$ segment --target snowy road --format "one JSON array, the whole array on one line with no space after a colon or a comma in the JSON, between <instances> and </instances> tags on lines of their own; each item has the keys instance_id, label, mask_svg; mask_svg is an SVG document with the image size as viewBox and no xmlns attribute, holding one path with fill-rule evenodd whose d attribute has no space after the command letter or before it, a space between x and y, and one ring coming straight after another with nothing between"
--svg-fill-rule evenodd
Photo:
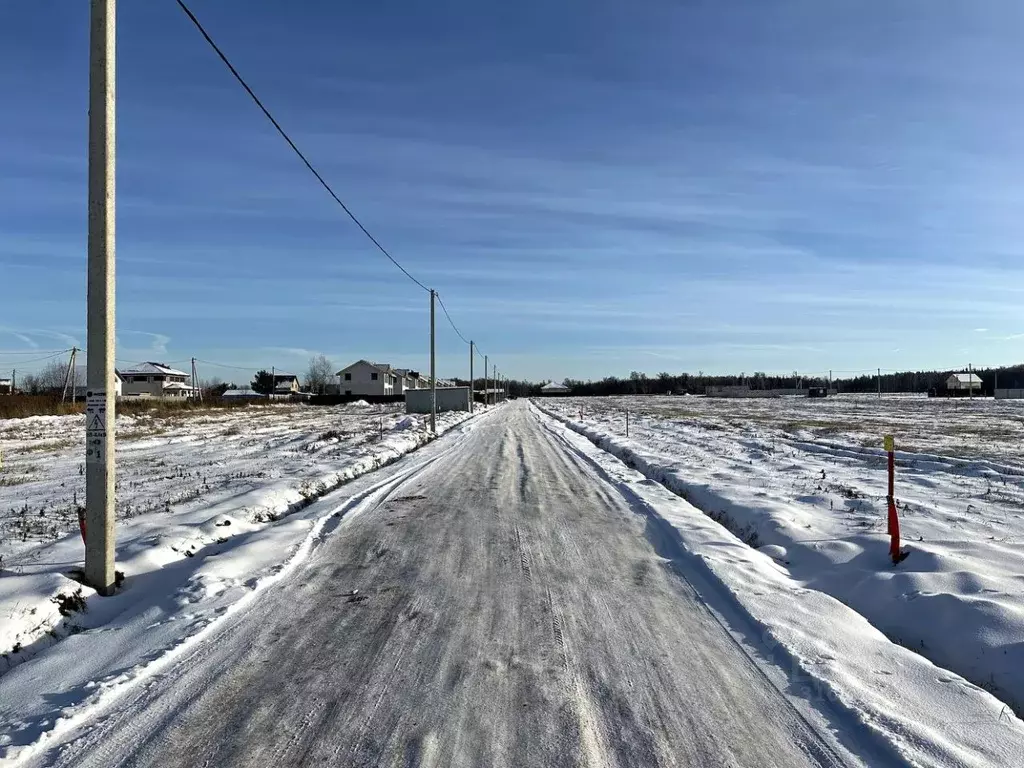
<instances>
[{"instance_id":1,"label":"snowy road","mask_svg":"<svg viewBox=\"0 0 1024 768\"><path fill-rule=\"evenodd\" d=\"M464 432L444 438L421 452L384 492L373 496L324 538L310 559L158 675L136 685L93 721L76 729L30 762L34 765L115 766L656 766L788 766L845 764L825 733L825 717L799 709L779 691L687 584L657 555L629 501L553 435L526 403L514 403L479 418Z\"/></svg>"}]
</instances>

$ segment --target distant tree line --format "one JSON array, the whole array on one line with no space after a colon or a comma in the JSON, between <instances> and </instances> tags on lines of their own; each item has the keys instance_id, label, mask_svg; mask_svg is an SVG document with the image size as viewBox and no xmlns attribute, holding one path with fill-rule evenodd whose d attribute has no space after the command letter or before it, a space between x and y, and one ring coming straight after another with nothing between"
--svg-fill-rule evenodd
<instances>
[{"instance_id":1,"label":"distant tree line","mask_svg":"<svg viewBox=\"0 0 1024 768\"><path fill-rule=\"evenodd\" d=\"M596 380L565 379L562 383L576 396L702 394L709 386L748 386L752 389L768 390L818 386L824 387L830 384L828 376L805 376L796 371L790 375L770 375L763 372L711 375L703 372L674 374L665 371L652 376L634 370L627 378L611 376ZM923 371L881 372L881 388L884 393L944 393L946 381L951 373L965 372L960 369ZM998 380L998 388L1024 388L1024 364L972 370L982 382L982 392L991 396ZM867 393L879 391L879 378L876 373L851 377L836 377L831 379L832 388L845 393ZM512 380L505 383L510 397L538 396L544 382ZM483 388L482 380L477 380L477 388Z\"/></svg>"}]
</instances>

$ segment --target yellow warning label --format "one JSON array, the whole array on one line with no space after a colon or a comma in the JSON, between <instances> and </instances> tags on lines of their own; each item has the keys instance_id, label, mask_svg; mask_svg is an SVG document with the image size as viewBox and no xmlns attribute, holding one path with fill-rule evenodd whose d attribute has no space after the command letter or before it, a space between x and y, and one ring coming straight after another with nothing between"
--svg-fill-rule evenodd
<instances>
[{"instance_id":1,"label":"yellow warning label","mask_svg":"<svg viewBox=\"0 0 1024 768\"><path fill-rule=\"evenodd\" d=\"M894 451L894 437L891 435L884 435L884 449L888 452Z\"/></svg>"}]
</instances>

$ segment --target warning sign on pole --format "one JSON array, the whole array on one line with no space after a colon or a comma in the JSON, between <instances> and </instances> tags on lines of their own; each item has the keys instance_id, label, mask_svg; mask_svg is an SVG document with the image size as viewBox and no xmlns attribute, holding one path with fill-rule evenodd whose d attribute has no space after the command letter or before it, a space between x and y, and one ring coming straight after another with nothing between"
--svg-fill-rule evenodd
<instances>
[{"instance_id":1,"label":"warning sign on pole","mask_svg":"<svg viewBox=\"0 0 1024 768\"><path fill-rule=\"evenodd\" d=\"M105 463L106 427L106 391L89 390L86 397L86 463Z\"/></svg>"}]
</instances>

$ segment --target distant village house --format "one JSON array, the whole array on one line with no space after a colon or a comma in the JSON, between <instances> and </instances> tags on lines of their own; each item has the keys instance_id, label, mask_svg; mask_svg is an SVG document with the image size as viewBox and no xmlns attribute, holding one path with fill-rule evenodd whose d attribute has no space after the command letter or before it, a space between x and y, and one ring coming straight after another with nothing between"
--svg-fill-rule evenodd
<instances>
[{"instance_id":1,"label":"distant village house","mask_svg":"<svg viewBox=\"0 0 1024 768\"><path fill-rule=\"evenodd\" d=\"M563 385L553 382L549 382L541 387L540 391L541 395L545 395L549 396L554 395L564 395L570 392L569 388Z\"/></svg>"},{"instance_id":2,"label":"distant village house","mask_svg":"<svg viewBox=\"0 0 1024 768\"><path fill-rule=\"evenodd\" d=\"M339 392L344 395L371 396L394 396L397 376L388 364L372 363L365 360L360 360L337 372L339 380Z\"/></svg>"},{"instance_id":3,"label":"distant village house","mask_svg":"<svg viewBox=\"0 0 1024 768\"><path fill-rule=\"evenodd\" d=\"M189 374L157 362L145 362L131 368L119 372L122 379L122 393L123 397L186 398L195 396L194 388L189 384Z\"/></svg>"},{"instance_id":4,"label":"distant village house","mask_svg":"<svg viewBox=\"0 0 1024 768\"><path fill-rule=\"evenodd\" d=\"M946 390L952 392L969 392L980 393L982 386L981 380L976 374L970 373L953 373L946 379Z\"/></svg>"},{"instance_id":5,"label":"distant village house","mask_svg":"<svg viewBox=\"0 0 1024 768\"><path fill-rule=\"evenodd\" d=\"M288 396L299 393L300 389L298 376L291 374L274 374L274 395L279 396Z\"/></svg>"}]
</instances>

